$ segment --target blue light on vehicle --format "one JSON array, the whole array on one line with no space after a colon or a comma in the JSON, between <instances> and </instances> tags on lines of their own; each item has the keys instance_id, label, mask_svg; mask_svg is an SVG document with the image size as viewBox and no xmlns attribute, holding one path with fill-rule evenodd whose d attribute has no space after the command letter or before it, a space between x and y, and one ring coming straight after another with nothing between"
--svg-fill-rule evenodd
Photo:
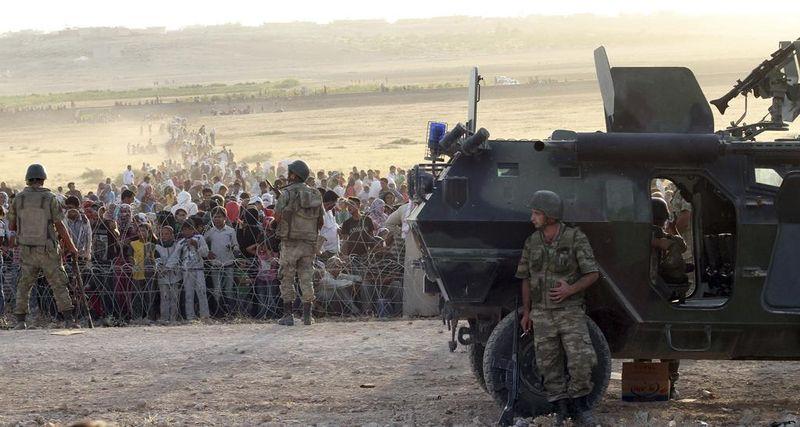
<instances>
[{"instance_id":1,"label":"blue light on vehicle","mask_svg":"<svg viewBox=\"0 0 800 427\"><path fill-rule=\"evenodd\" d=\"M440 122L434 122L432 121L428 123L428 132L427 139L428 147L431 153L437 153L439 149L439 141L443 138L447 131L447 124Z\"/></svg>"}]
</instances>

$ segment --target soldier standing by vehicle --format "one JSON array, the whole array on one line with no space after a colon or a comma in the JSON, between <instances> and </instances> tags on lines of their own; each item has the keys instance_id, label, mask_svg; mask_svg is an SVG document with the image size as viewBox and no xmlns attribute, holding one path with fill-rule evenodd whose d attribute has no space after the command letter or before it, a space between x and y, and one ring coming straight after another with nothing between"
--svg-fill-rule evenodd
<instances>
[{"instance_id":1,"label":"soldier standing by vehicle","mask_svg":"<svg viewBox=\"0 0 800 427\"><path fill-rule=\"evenodd\" d=\"M61 260L61 250L58 238L65 244L67 252L76 257L78 253L63 222L64 217L54 194L43 186L47 176L44 167L38 164L33 164L28 167L26 174L26 188L16 196L9 208L8 221L11 233L10 242L11 246L20 245L21 275L17 288L15 314L17 321L16 330L26 329L25 319L28 311L30 291L40 272L43 273L53 291L57 306L65 321L65 327L79 327L74 315L73 305L67 288L68 278Z\"/></svg>"},{"instance_id":2,"label":"soldier standing by vehicle","mask_svg":"<svg viewBox=\"0 0 800 427\"><path fill-rule=\"evenodd\" d=\"M686 245L686 251L683 252L683 258L687 264L694 264L693 247L692 212L693 206L684 197L679 188L676 188L668 204L669 208L670 218L667 229L674 235L680 235L683 239ZM691 288L695 284L694 274L689 274L688 279Z\"/></svg>"},{"instance_id":3,"label":"soldier standing by vehicle","mask_svg":"<svg viewBox=\"0 0 800 427\"><path fill-rule=\"evenodd\" d=\"M529 331L532 325L537 367L543 378L543 385L548 401L554 404L557 410L556 423L560 425L571 413L578 425L592 425L591 411L587 397L593 388L591 373L596 361L596 356L589 333L584 308L584 291L599 278L599 269L587 238L583 232L562 222L563 204L561 198L554 192L544 190L535 192L531 202L532 214L531 219L537 229L526 241L515 277L522 279L523 311L521 325L524 331Z\"/></svg>"},{"instance_id":4,"label":"soldier standing by vehicle","mask_svg":"<svg viewBox=\"0 0 800 427\"><path fill-rule=\"evenodd\" d=\"M275 208L275 221L277 225L277 233L281 240L280 255L281 280L280 290L284 305L284 315L277 323L288 326L295 325L291 307L296 296L294 285L296 275L299 280L299 286L302 293L301 297L303 304L303 324L310 325L313 321L311 310L314 299L313 278L313 263L315 256L315 247L323 220L322 198L318 190L309 186L305 183L309 175L309 168L303 161L297 160L288 165L288 175L289 185L282 190Z\"/></svg>"},{"instance_id":5,"label":"soldier standing by vehicle","mask_svg":"<svg viewBox=\"0 0 800 427\"><path fill-rule=\"evenodd\" d=\"M667 202L661 198L653 197L651 201L653 214L653 235L651 241L651 280L655 283L660 280L666 283L677 285L678 296L685 296L689 282L686 271L686 264L682 254L686 252L687 246L682 237L667 233L664 227L670 215ZM670 380L669 398L675 400L680 398L675 386L679 378L680 359L661 359L661 362L668 364ZM649 359L636 359L637 362L649 361ZM670 295L671 300L676 295Z\"/></svg>"}]
</instances>

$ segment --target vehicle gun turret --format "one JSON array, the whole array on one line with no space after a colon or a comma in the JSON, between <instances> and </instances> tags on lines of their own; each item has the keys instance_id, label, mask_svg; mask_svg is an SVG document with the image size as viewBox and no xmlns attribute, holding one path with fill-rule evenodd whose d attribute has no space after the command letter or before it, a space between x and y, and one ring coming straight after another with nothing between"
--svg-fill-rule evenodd
<instances>
[{"instance_id":1,"label":"vehicle gun turret","mask_svg":"<svg viewBox=\"0 0 800 427\"><path fill-rule=\"evenodd\" d=\"M800 39L793 42L781 41L779 49L771 54L769 59L765 60L754 69L742 80L738 80L732 89L720 98L710 101L718 110L721 114L725 113L731 100L739 95L745 95L745 107L744 112L738 120L732 121L729 127L720 133L732 139L747 140L752 140L760 133L766 131L788 131L788 125L784 122L792 122L800 113L800 76L798 72L798 49L800 45ZM769 120L762 119L755 123L741 125L747 113L747 97L751 92L755 98L771 99L772 103L768 110Z\"/></svg>"}]
</instances>

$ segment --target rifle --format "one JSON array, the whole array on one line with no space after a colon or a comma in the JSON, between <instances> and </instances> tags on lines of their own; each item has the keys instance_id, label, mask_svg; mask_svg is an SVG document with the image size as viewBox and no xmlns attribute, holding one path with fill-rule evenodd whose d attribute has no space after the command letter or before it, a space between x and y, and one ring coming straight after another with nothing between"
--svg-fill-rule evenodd
<instances>
[{"instance_id":1,"label":"rifle","mask_svg":"<svg viewBox=\"0 0 800 427\"><path fill-rule=\"evenodd\" d=\"M709 102L713 105L715 105L722 115L728 107L728 102L740 94L746 94L753 90L756 97L763 95L758 93L758 87L771 72L780 68L788 62L795 53L795 43L790 43L789 45L772 53L770 58L764 61L757 67L743 80L738 80L735 86L727 93L721 97Z\"/></svg>"},{"instance_id":2,"label":"rifle","mask_svg":"<svg viewBox=\"0 0 800 427\"><path fill-rule=\"evenodd\" d=\"M276 196L280 194L280 190L275 187L267 178L264 178L264 180L270 188L274 190L276 192Z\"/></svg>"},{"instance_id":3,"label":"rifle","mask_svg":"<svg viewBox=\"0 0 800 427\"><path fill-rule=\"evenodd\" d=\"M79 307L76 307L76 313L79 312L80 304L85 308L90 328L94 329L93 321L87 299L84 289L84 285L79 267L78 265L77 256L73 256L72 261L73 271L76 277L76 284L77 302Z\"/></svg>"},{"instance_id":4,"label":"rifle","mask_svg":"<svg viewBox=\"0 0 800 427\"><path fill-rule=\"evenodd\" d=\"M511 386L508 392L507 401L504 407L497 425L505 427L514 424L515 404L517 399L519 384L519 366L518 362L519 320L518 316L519 302L519 296L518 293L515 297L513 339L511 361Z\"/></svg>"}]
</instances>

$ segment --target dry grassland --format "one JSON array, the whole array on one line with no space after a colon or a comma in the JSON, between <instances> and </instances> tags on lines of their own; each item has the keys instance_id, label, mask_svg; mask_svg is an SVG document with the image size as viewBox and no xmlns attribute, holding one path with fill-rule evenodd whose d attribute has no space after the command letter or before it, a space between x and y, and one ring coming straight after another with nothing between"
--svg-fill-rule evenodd
<instances>
[{"instance_id":1,"label":"dry grassland","mask_svg":"<svg viewBox=\"0 0 800 427\"><path fill-rule=\"evenodd\" d=\"M349 96L340 100L326 100L322 108L232 116L190 116L190 125L195 128L205 123L208 128L216 128L218 144L230 145L239 159L276 161L289 158L303 158L314 168L387 168L391 164L408 167L422 160L425 152L424 140L427 120L444 120L452 125L466 118L466 95L458 100L440 101L438 92L432 90L427 97L409 96L408 104L396 99L386 106L372 100L368 106L360 105L359 96ZM163 149L156 155L127 155L126 144L145 144L148 138L146 125L143 137L140 133L141 121L129 120L103 124L54 124L42 121L6 125L0 135L0 145L4 150L2 179L19 183L28 163L43 162L51 174L51 187L73 180L92 190L96 185L97 177L80 177L88 169L102 169L106 176L116 177L128 163L139 167L144 160L154 165L164 159ZM488 128L494 137L520 139L545 138L555 129L594 131L604 128L600 95L593 83L585 82L577 89L563 86L522 97L512 96L514 89L507 89L490 97L490 88L479 105L479 125ZM728 84L716 83L704 87L710 99L723 92ZM717 117L718 128L739 114L741 105L735 103L725 118ZM157 135L158 123L153 126L153 143L160 145L166 140L166 135ZM753 114L761 111L762 105L751 103Z\"/></svg>"}]
</instances>

